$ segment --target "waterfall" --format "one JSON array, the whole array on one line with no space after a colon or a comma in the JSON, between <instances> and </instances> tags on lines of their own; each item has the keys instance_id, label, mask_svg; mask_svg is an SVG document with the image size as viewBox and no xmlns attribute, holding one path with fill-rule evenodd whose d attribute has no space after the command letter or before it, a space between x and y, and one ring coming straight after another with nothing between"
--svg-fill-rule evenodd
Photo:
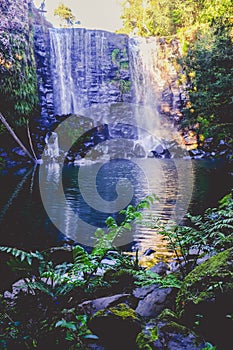
<instances>
[{"instance_id":1,"label":"waterfall","mask_svg":"<svg viewBox=\"0 0 233 350\"><path fill-rule=\"evenodd\" d=\"M73 113L77 108L78 101L77 96L76 88L74 79L72 75L72 63L71 59L72 43L72 36L66 31L61 31L59 35L57 34L57 30L50 30L51 50L51 64L53 75L53 81L54 103L54 110L55 114L62 115Z\"/></svg>"},{"instance_id":2,"label":"waterfall","mask_svg":"<svg viewBox=\"0 0 233 350\"><path fill-rule=\"evenodd\" d=\"M133 38L129 38L129 45L130 65L132 81L134 95L133 99L136 104L141 104L152 107L157 108L158 106L158 95L161 88L160 82L162 81L161 77L161 73L158 67L158 54L159 50L158 45L155 38L131 37Z\"/></svg>"},{"instance_id":3,"label":"waterfall","mask_svg":"<svg viewBox=\"0 0 233 350\"><path fill-rule=\"evenodd\" d=\"M139 121L143 118L143 128L144 130L138 130L139 137L143 142L144 149L148 151L155 150L159 145L159 139L165 151L167 147L165 140L169 142L175 141L177 144L181 144L181 138L178 132L174 129L172 121L167 118L162 117L160 112L162 103L162 96L165 90L170 88L169 81L175 81L176 77L174 71L171 67L171 64L165 54L164 49L160 44L155 37L146 38L140 37L129 37L129 44L130 72L131 75L132 89L132 101L139 106L135 114L136 124L142 125ZM162 153L160 149L159 153L162 157L168 157L168 152ZM163 69L168 71L167 75L164 74ZM168 110L169 110L173 107L166 105ZM168 75L172 73L172 77ZM179 90L178 86L176 90ZM171 91L171 96L173 95Z\"/></svg>"},{"instance_id":4,"label":"waterfall","mask_svg":"<svg viewBox=\"0 0 233 350\"><path fill-rule=\"evenodd\" d=\"M48 132L45 137L45 141L46 147L45 152L45 156L52 160L57 159L55 158L59 157L59 151L58 136L56 132Z\"/></svg>"},{"instance_id":5,"label":"waterfall","mask_svg":"<svg viewBox=\"0 0 233 350\"><path fill-rule=\"evenodd\" d=\"M50 29L50 43L51 69L53 85L54 107L54 115L82 114L86 116L86 112L97 121L105 116L101 123L113 124L113 128L110 133L114 132L117 124L116 120L122 124L120 133L124 135L124 118L128 119L125 124L129 124L129 118L125 118L125 113L115 118L113 111L102 104L113 104L117 102L129 102L138 106L132 113L134 114L132 125L140 126L143 113L144 131L139 128L137 133L139 138L138 144L133 153L142 157L145 153L145 157L158 146L162 134L161 121L158 111L158 96L161 91L161 84L165 83L161 80L161 73L158 67L159 46L155 38L128 38L127 36L96 30L76 29ZM101 104L99 116L96 106ZM126 85L131 86L129 90L125 89ZM89 110L94 106L93 112Z\"/></svg>"},{"instance_id":6,"label":"waterfall","mask_svg":"<svg viewBox=\"0 0 233 350\"><path fill-rule=\"evenodd\" d=\"M125 35L116 34L100 30L89 30L82 28L74 28L56 29L49 30L50 40L50 68L51 74L54 116L74 114L87 116L104 124L112 124L109 129L110 136L118 131L120 126L120 134L124 134L124 124L134 125L139 128L135 139L139 139L136 154L143 155L142 146L148 156L158 145L162 139L174 139L170 125L162 118L158 111L160 106L162 93L166 84L161 67L161 47L156 38L129 37ZM131 104L126 113L119 113L116 119L111 106L120 102ZM128 116L132 108L132 120ZM134 111L133 105L137 106ZM118 111L122 109L118 106Z\"/></svg>"},{"instance_id":7,"label":"waterfall","mask_svg":"<svg viewBox=\"0 0 233 350\"><path fill-rule=\"evenodd\" d=\"M90 30L74 28L64 29L50 29L50 66L53 85L54 107L54 115L62 115L83 113L83 110L97 103L109 103L122 101L122 99L127 100L128 91L122 91L122 86L127 84L129 80L128 57L128 39L126 35L121 35L99 30Z\"/></svg>"},{"instance_id":8,"label":"waterfall","mask_svg":"<svg viewBox=\"0 0 233 350\"><path fill-rule=\"evenodd\" d=\"M130 68L132 83L132 87L133 95L132 99L135 104L139 106L135 114L135 118L138 125L143 124L138 122L143 118L143 122L144 130L138 130L139 138L141 139L141 143L148 155L154 149L158 146L159 142L164 133L164 131L161 125L161 119L158 110L158 98L161 93L162 82L161 73L158 67L158 60L159 48L155 38L130 37L129 40L129 46Z\"/></svg>"},{"instance_id":9,"label":"waterfall","mask_svg":"<svg viewBox=\"0 0 233 350\"><path fill-rule=\"evenodd\" d=\"M72 163L79 165L78 182L79 187L78 194L82 201L76 199L70 203L79 203L76 212L67 207L67 201L63 191L59 192L66 217L70 216L70 220L65 222L66 227L64 232L68 234L73 230L75 239L78 230L83 236L85 229L92 236L78 237L80 243L83 238L92 240L93 232L88 221L83 220L86 214L94 215L92 208L99 213L101 209L104 214L116 213L119 209L117 200L123 196L124 205L120 202L122 210L133 199L133 183L142 187L144 196L151 189L160 197L161 215L169 209L167 220L180 220L187 207L192 191L192 169L190 164L183 160L184 152L179 146L179 133L158 113L162 93L166 84L159 59L162 50L155 38L133 38L104 31L73 28L50 29L50 64L54 117L64 115L74 114L63 120L56 129L61 149L61 159L69 155ZM76 137L75 131L81 131L85 136L83 145L72 148L72 137ZM46 187L40 185L43 202L48 201L48 213L51 208ZM56 158L55 150L49 146L50 137L47 141L48 156ZM98 177L103 183L103 197L98 194L99 187ZM88 121L76 124L80 114ZM55 223L62 232L64 227L60 228L61 218ZM80 202L84 208L84 212L79 208ZM127 180L122 182L118 181L118 177ZM159 162L163 158L172 158L165 161ZM108 177L111 186L106 185ZM174 186L170 189L171 178ZM186 188L190 189L186 196ZM155 157L161 159L146 159ZM63 186L58 184L59 190Z\"/></svg>"}]
</instances>

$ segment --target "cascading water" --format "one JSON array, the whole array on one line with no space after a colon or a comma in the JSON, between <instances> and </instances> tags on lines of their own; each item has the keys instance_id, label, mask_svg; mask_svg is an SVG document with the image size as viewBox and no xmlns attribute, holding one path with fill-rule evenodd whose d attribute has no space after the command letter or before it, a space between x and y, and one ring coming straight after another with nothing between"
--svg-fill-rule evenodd
<instances>
[{"instance_id":1,"label":"cascading water","mask_svg":"<svg viewBox=\"0 0 233 350\"><path fill-rule=\"evenodd\" d=\"M48 159L54 160L58 158L59 156L59 150L58 137L57 133L53 132L48 132L45 137L45 142L46 146L45 151L45 156L49 158Z\"/></svg>"},{"instance_id":2,"label":"cascading water","mask_svg":"<svg viewBox=\"0 0 233 350\"><path fill-rule=\"evenodd\" d=\"M122 90L122 86L125 86L129 80L128 57L128 38L124 35L119 35L99 30L73 29L50 29L50 65L53 84L54 108L54 115L80 114L87 108L98 103L104 103L121 102L122 98L127 100L127 95L128 91Z\"/></svg>"},{"instance_id":3,"label":"cascading water","mask_svg":"<svg viewBox=\"0 0 233 350\"><path fill-rule=\"evenodd\" d=\"M131 37L129 40L129 51L130 67L132 90L133 95L131 100L140 107L136 109L135 117L136 123L140 125L139 121L143 118L143 126L145 130L138 130L139 137L148 154L148 151L156 149L163 140L167 140L169 142L174 141L179 144L181 141L181 137L175 130L171 122L166 118L162 118L159 112L161 101L161 97L167 83L166 79L170 79L168 76L164 78L161 68L161 53L164 48L161 47L156 38ZM142 106L143 113L141 113L140 106ZM164 60L164 65L169 62ZM166 149L166 143L162 146Z\"/></svg>"},{"instance_id":4,"label":"cascading water","mask_svg":"<svg viewBox=\"0 0 233 350\"><path fill-rule=\"evenodd\" d=\"M50 30L51 52L51 66L53 74L53 80L54 102L54 110L55 114L59 115L63 115L67 114L72 113L77 110L78 102L78 97L74 80L72 74L72 63L71 59L72 45L72 37L68 31L60 31L58 36L57 30Z\"/></svg>"},{"instance_id":5,"label":"cascading water","mask_svg":"<svg viewBox=\"0 0 233 350\"><path fill-rule=\"evenodd\" d=\"M158 106L157 102L159 90L161 89L160 84L161 80L161 73L157 66L158 60L158 48L156 38L151 38L133 37L129 39L129 48L130 64L133 89L134 93L133 102L137 104L142 104L151 107L157 108Z\"/></svg>"},{"instance_id":6,"label":"cascading water","mask_svg":"<svg viewBox=\"0 0 233 350\"><path fill-rule=\"evenodd\" d=\"M161 77L161 73L158 67L158 51L159 49L155 38L130 37L129 40L129 47L130 67L133 96L133 102L137 105L144 107L140 110L140 107L136 109L135 117L136 123L140 125L138 122L143 118L143 122L144 130L138 130L141 146L145 148L147 154L158 146L163 135L164 131L161 125L161 119L158 112L158 97L161 89L160 82L162 81Z\"/></svg>"},{"instance_id":7,"label":"cascading water","mask_svg":"<svg viewBox=\"0 0 233 350\"><path fill-rule=\"evenodd\" d=\"M117 124L111 113L111 108L106 105L121 102L129 102L147 109L146 114L143 110L143 123L146 133L139 129L137 133L138 140L135 145L136 154L147 156L157 146L166 129L161 127L161 121L158 111L158 94L161 90L161 74L157 64L159 48L155 38L128 38L127 36L96 30L76 29L50 29L50 40L51 72L53 84L54 108L54 115L82 114L91 117L95 120L100 120L107 124L114 123L113 130ZM140 125L139 121L142 117L139 107L132 111L134 115L133 124ZM90 107L98 105L102 104L99 116L96 109L90 114ZM145 148L145 152L138 152L139 148ZM124 126L122 126L122 134Z\"/></svg>"}]
</instances>

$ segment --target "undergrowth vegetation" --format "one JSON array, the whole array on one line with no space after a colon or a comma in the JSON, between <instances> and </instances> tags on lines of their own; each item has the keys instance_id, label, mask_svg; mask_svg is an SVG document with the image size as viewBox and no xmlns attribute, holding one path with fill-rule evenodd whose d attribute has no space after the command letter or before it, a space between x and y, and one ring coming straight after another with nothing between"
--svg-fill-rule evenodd
<instances>
[{"instance_id":1,"label":"undergrowth vegetation","mask_svg":"<svg viewBox=\"0 0 233 350\"><path fill-rule=\"evenodd\" d=\"M162 227L158 219L151 223L167 241L169 247L176 255L177 261L180 265L179 274L168 273L163 277L141 266L137 254L133 257L120 250L114 243L120 235L124 235L135 223L144 221L142 210L150 206L156 198L155 196L148 196L135 207L129 206L120 213L125 217L119 225L111 216L106 221L107 228L106 232L100 229L96 230L96 245L89 254L81 245L67 246L50 248L44 251L27 252L13 247L0 247L1 254L6 254L10 256L8 264L15 273L18 282L12 285L12 293L7 292L1 295L0 310L0 349L28 349L59 346L65 349L86 349L88 341L96 341L98 337L88 329L88 316L80 305L84 301L104 296L109 296L119 293L130 293L137 287L156 285L162 288L171 287L180 288L184 276L196 265L199 258L207 253L212 254L223 250L232 245L233 220L232 216L233 202L231 193L220 200L218 208L208 209L203 216L196 216L186 215L190 225ZM190 251L195 248L195 255L190 258Z\"/></svg>"}]
</instances>

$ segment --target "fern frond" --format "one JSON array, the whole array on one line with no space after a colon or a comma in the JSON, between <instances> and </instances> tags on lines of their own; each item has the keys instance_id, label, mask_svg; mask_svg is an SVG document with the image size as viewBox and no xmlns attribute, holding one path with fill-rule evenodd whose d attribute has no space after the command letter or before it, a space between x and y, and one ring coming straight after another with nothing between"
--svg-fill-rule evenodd
<instances>
[{"instance_id":1,"label":"fern frond","mask_svg":"<svg viewBox=\"0 0 233 350\"><path fill-rule=\"evenodd\" d=\"M32 259L34 258L38 258L35 254L26 252L22 250L20 250L16 248L0 246L0 251L5 252L12 255L14 258L19 259L22 263L23 261L24 263L25 259L30 266L32 263Z\"/></svg>"},{"instance_id":2,"label":"fern frond","mask_svg":"<svg viewBox=\"0 0 233 350\"><path fill-rule=\"evenodd\" d=\"M50 285L46 283L41 280L42 281L30 281L24 282L26 283L20 286L16 288L24 290L26 289L29 293L29 289L32 293L32 291L36 293L38 291L40 291L44 293L53 297L55 296Z\"/></svg>"}]
</instances>

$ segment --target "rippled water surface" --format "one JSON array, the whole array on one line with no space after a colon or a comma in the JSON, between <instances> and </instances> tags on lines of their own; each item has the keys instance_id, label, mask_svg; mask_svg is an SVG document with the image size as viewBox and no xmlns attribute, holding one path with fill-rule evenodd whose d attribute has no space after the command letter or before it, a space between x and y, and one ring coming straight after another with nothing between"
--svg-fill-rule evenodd
<instances>
[{"instance_id":1,"label":"rippled water surface","mask_svg":"<svg viewBox=\"0 0 233 350\"><path fill-rule=\"evenodd\" d=\"M1 245L14 245L20 247L32 249L44 248L55 244L65 236L71 239L88 246L93 246L93 233L97 227L105 227L105 220L110 214L118 220L122 218L116 213L130 203L135 205L148 194L156 194L159 198L146 213L149 216L158 217L163 221L175 220L181 223L183 217L188 210L195 214L202 212L207 207L216 205L218 200L230 190L232 177L226 173L224 163L206 160L197 161L152 159L146 158L133 161L116 159L103 163L90 162L75 166L62 166L57 163L52 163L42 166L40 170L40 184L42 188L42 202L39 186L39 169L21 169L17 171L2 170L1 175L1 196L0 200L1 210L0 215ZM159 257L168 254L166 246L154 229L141 225L136 227L119 241L119 245L138 247L142 253L149 248L155 249Z\"/></svg>"}]
</instances>

